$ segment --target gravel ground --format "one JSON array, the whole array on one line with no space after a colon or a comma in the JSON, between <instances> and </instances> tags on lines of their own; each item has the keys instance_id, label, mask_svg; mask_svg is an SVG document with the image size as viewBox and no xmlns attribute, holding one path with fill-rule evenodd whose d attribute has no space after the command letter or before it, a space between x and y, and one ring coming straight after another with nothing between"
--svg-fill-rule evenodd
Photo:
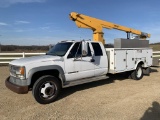
<instances>
[{"instance_id":1,"label":"gravel ground","mask_svg":"<svg viewBox=\"0 0 160 120\"><path fill-rule=\"evenodd\" d=\"M27 120L37 119L41 120L42 119L56 119L61 120L65 119L72 120L89 120L87 119L94 120L160 120L160 67L156 67L152 68L152 72L150 76L144 76L142 80L137 81L128 79L123 74L119 74L115 75L108 79L91 83L86 84L63 89L60 96L56 102L46 105L42 105L36 102L33 97L31 91L27 94L17 94L7 89L4 84L5 80L9 74L8 67L2 66L0 68L0 120L7 119L5 120L16 119L14 120L23 119L29 119Z\"/></svg>"}]
</instances>

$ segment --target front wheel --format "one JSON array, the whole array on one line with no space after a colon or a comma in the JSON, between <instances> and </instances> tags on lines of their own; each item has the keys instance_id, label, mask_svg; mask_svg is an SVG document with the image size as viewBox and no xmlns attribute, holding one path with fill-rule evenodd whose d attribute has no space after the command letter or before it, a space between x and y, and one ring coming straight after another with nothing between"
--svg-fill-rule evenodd
<instances>
[{"instance_id":1,"label":"front wheel","mask_svg":"<svg viewBox=\"0 0 160 120\"><path fill-rule=\"evenodd\" d=\"M143 78L143 70L141 65L138 65L136 69L131 73L131 78L135 80L139 80Z\"/></svg>"},{"instance_id":2,"label":"front wheel","mask_svg":"<svg viewBox=\"0 0 160 120\"><path fill-rule=\"evenodd\" d=\"M60 84L58 80L58 79L53 76L49 76L50 75L46 76L43 76L38 79L35 83L32 90L33 95L36 101L41 104L48 104L54 101L57 97L60 92L61 88Z\"/></svg>"}]
</instances>

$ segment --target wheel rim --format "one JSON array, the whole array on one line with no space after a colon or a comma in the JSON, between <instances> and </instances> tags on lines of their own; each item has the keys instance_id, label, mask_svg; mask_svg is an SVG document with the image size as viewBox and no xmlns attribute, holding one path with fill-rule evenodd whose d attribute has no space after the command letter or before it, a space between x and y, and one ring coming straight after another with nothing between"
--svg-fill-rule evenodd
<instances>
[{"instance_id":1,"label":"wheel rim","mask_svg":"<svg viewBox=\"0 0 160 120\"><path fill-rule=\"evenodd\" d=\"M40 92L40 97L43 99L49 99L53 98L56 94L57 92L57 88L55 84L54 83L54 82L49 81L44 83L41 85L39 92L40 90L39 94Z\"/></svg>"},{"instance_id":2,"label":"wheel rim","mask_svg":"<svg viewBox=\"0 0 160 120\"><path fill-rule=\"evenodd\" d=\"M142 74L142 69L139 67L137 70L137 77L140 78Z\"/></svg>"}]
</instances>

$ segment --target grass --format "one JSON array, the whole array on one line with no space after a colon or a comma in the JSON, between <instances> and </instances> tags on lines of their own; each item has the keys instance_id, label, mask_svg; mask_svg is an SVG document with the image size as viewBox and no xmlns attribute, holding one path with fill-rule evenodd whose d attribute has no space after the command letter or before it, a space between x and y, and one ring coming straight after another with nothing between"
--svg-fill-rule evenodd
<instances>
[{"instance_id":1,"label":"grass","mask_svg":"<svg viewBox=\"0 0 160 120\"><path fill-rule=\"evenodd\" d=\"M160 44L151 44L150 47L152 47L153 51L160 51Z\"/></svg>"}]
</instances>

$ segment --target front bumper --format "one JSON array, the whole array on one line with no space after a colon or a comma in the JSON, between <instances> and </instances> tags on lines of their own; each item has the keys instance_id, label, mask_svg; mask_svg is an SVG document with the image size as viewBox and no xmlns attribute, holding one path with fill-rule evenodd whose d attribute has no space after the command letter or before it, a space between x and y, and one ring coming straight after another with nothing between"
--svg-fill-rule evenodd
<instances>
[{"instance_id":1,"label":"front bumper","mask_svg":"<svg viewBox=\"0 0 160 120\"><path fill-rule=\"evenodd\" d=\"M22 86L16 85L12 83L9 81L10 77L8 77L5 81L5 83L6 87L12 91L17 93L20 94L24 94L28 93L28 89L29 91L28 86Z\"/></svg>"}]
</instances>

